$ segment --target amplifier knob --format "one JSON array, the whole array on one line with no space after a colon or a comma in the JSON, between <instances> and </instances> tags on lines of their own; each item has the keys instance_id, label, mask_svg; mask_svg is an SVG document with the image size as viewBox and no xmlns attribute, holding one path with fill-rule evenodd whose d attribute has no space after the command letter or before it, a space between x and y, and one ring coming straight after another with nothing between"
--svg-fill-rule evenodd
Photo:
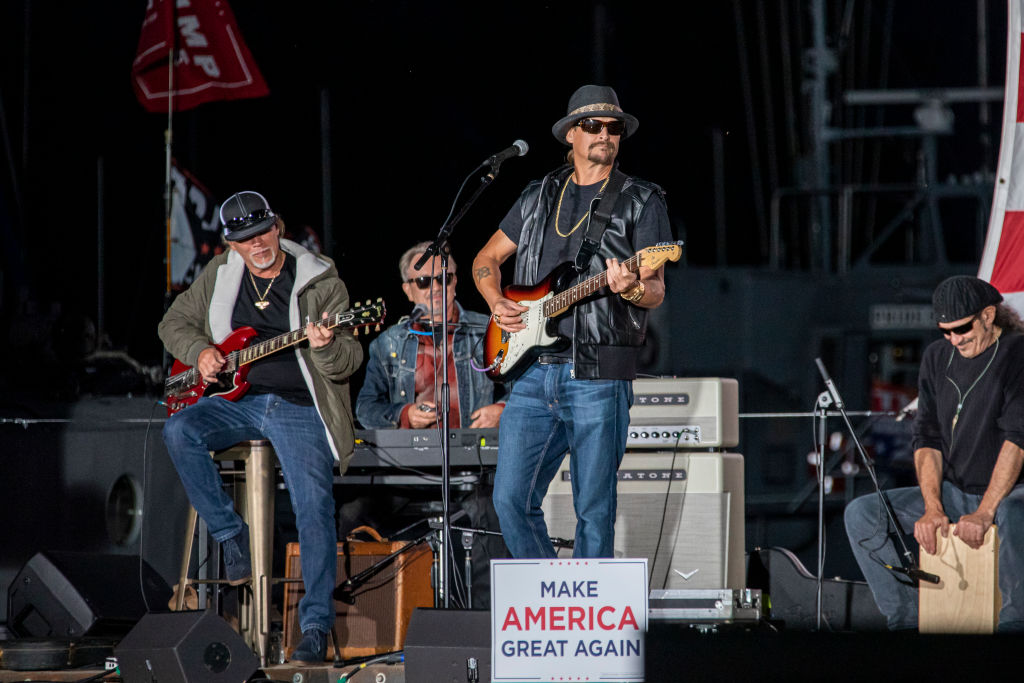
<instances>
[{"instance_id":1,"label":"amplifier knob","mask_svg":"<svg viewBox=\"0 0 1024 683\"><path fill-rule=\"evenodd\" d=\"M640 433L641 438L645 438L645 439L649 437L649 434L646 432L641 432L641 435Z\"/></svg>"},{"instance_id":2,"label":"amplifier knob","mask_svg":"<svg viewBox=\"0 0 1024 683\"><path fill-rule=\"evenodd\" d=\"M638 433L636 432L631 432L629 436L630 436L630 438L634 439L638 438Z\"/></svg>"}]
</instances>

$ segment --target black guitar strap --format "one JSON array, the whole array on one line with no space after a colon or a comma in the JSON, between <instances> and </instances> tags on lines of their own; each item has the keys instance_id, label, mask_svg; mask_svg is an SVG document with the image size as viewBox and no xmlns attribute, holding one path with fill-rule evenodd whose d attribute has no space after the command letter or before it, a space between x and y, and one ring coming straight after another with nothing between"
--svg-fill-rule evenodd
<instances>
[{"instance_id":1,"label":"black guitar strap","mask_svg":"<svg viewBox=\"0 0 1024 683\"><path fill-rule=\"evenodd\" d=\"M586 232L574 261L574 267L579 272L585 272L588 268L591 259L598 249L601 239L611 217L611 214L627 176L616 167L612 170L608 185L595 199L597 206L593 211Z\"/></svg>"}]
</instances>

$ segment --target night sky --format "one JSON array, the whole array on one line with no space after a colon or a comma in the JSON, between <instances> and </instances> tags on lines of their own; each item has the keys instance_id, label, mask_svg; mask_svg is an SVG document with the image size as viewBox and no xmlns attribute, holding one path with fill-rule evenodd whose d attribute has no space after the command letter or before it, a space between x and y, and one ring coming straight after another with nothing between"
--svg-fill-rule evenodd
<instances>
[{"instance_id":1,"label":"night sky","mask_svg":"<svg viewBox=\"0 0 1024 683\"><path fill-rule=\"evenodd\" d=\"M716 128L724 137L727 265L754 266L764 263L764 226L757 222L751 164L753 150L769 183L761 192L796 183L807 134L796 41L809 38L808 2L604 2L245 2L234 0L232 10L270 90L269 98L205 104L175 116L174 157L221 199L242 188L261 191L292 227L322 225L320 110L322 95L330 100L334 257L354 299L386 297L394 318L407 310L394 267L405 247L436 234L464 177L481 161L521 137L531 145L528 157L511 160L454 232L453 251L462 274L527 181L559 165L565 150L549 133L576 87L589 82L614 86L625 109L640 119L639 132L621 145L621 167L664 186L675 234L686 242L685 268L716 265L711 139ZM154 329L164 307L163 204L165 115L147 113L133 96L130 73L146 3L92 3L10 0L0 6L0 96L6 142L0 179L0 216L4 238L3 317L9 349L37 333L73 355L84 318L95 320L97 309L97 210L103 199L106 331L110 344L146 364L161 362L161 348ZM920 2L828 3L830 44L840 50L836 80L850 87L973 86L976 76L975 3ZM1001 110L994 105L988 126L967 106L957 109L957 136L942 140L940 175L970 173L994 162ZM1005 48L1005 3L989 2L989 84L1001 86ZM914 149L900 140L884 147L882 168L894 179L912 175ZM871 123L872 114L837 107L836 123ZM479 310L483 302L464 276L459 300ZM909 108L886 111L888 123L908 123ZM744 98L744 74L750 76L752 104ZM785 111L796 115L787 139ZM782 36L788 34L793 51L784 53ZM102 189L96 177L100 158L104 172Z\"/></svg>"}]
</instances>

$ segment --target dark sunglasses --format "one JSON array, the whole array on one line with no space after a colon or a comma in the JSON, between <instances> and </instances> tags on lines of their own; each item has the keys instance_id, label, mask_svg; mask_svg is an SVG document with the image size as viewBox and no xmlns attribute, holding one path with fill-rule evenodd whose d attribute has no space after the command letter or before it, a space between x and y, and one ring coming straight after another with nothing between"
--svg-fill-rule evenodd
<instances>
[{"instance_id":1,"label":"dark sunglasses","mask_svg":"<svg viewBox=\"0 0 1024 683\"><path fill-rule=\"evenodd\" d=\"M603 128L607 128L608 135L622 135L625 131L625 122L621 120L614 120L609 122L588 118L579 121L576 125L580 127L583 131L589 134L599 134Z\"/></svg>"},{"instance_id":2,"label":"dark sunglasses","mask_svg":"<svg viewBox=\"0 0 1024 683\"><path fill-rule=\"evenodd\" d=\"M406 283L415 283L418 289L425 290L431 286L431 279L439 284L442 282L443 275L439 274L432 277L430 276L421 276L405 280ZM450 272L446 274L445 283L450 285L455 274Z\"/></svg>"},{"instance_id":3,"label":"dark sunglasses","mask_svg":"<svg viewBox=\"0 0 1024 683\"><path fill-rule=\"evenodd\" d=\"M259 209L247 215L231 219L225 225L228 227L236 227L248 224L253 224L266 219L275 217L275 215L270 209Z\"/></svg>"},{"instance_id":4,"label":"dark sunglasses","mask_svg":"<svg viewBox=\"0 0 1024 683\"><path fill-rule=\"evenodd\" d=\"M944 336L948 337L952 335L952 334L961 335L967 334L973 327L974 323L978 316L974 315L965 323L952 328L946 328L938 327Z\"/></svg>"}]
</instances>

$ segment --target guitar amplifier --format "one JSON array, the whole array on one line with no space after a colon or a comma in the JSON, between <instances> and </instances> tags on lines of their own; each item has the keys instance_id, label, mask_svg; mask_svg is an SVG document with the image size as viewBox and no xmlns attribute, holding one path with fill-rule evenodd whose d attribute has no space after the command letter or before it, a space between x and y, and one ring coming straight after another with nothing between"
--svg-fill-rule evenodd
<instances>
[{"instance_id":1,"label":"guitar amplifier","mask_svg":"<svg viewBox=\"0 0 1024 683\"><path fill-rule=\"evenodd\" d=\"M721 378L640 378L633 381L634 402L630 412L630 425L627 438L627 448L644 449L700 448L729 448L738 445L739 437L738 414L738 384L735 379Z\"/></svg>"},{"instance_id":2,"label":"guitar amplifier","mask_svg":"<svg viewBox=\"0 0 1024 683\"><path fill-rule=\"evenodd\" d=\"M398 555L393 562L352 592L353 604L335 601L336 620L335 625L339 641L340 656L344 659L379 654L402 649L412 612L418 607L432 607L434 603L431 575L433 557L430 547L424 544ZM338 583L358 574L406 544L402 542L350 540L338 543L337 578ZM298 616L298 602L305 593L302 582L286 583L283 615L285 652L289 657L301 639ZM286 575L288 579L301 578L299 543L289 543L286 547ZM328 638L327 659L333 659L333 649Z\"/></svg>"},{"instance_id":3,"label":"guitar amplifier","mask_svg":"<svg viewBox=\"0 0 1024 683\"><path fill-rule=\"evenodd\" d=\"M618 472L614 557L648 558L651 589L744 589L745 583L744 467L742 455L734 453L680 451L674 452L641 452L626 455ZM550 485L542 506L550 535L573 539L577 522L573 506L568 456Z\"/></svg>"}]
</instances>

